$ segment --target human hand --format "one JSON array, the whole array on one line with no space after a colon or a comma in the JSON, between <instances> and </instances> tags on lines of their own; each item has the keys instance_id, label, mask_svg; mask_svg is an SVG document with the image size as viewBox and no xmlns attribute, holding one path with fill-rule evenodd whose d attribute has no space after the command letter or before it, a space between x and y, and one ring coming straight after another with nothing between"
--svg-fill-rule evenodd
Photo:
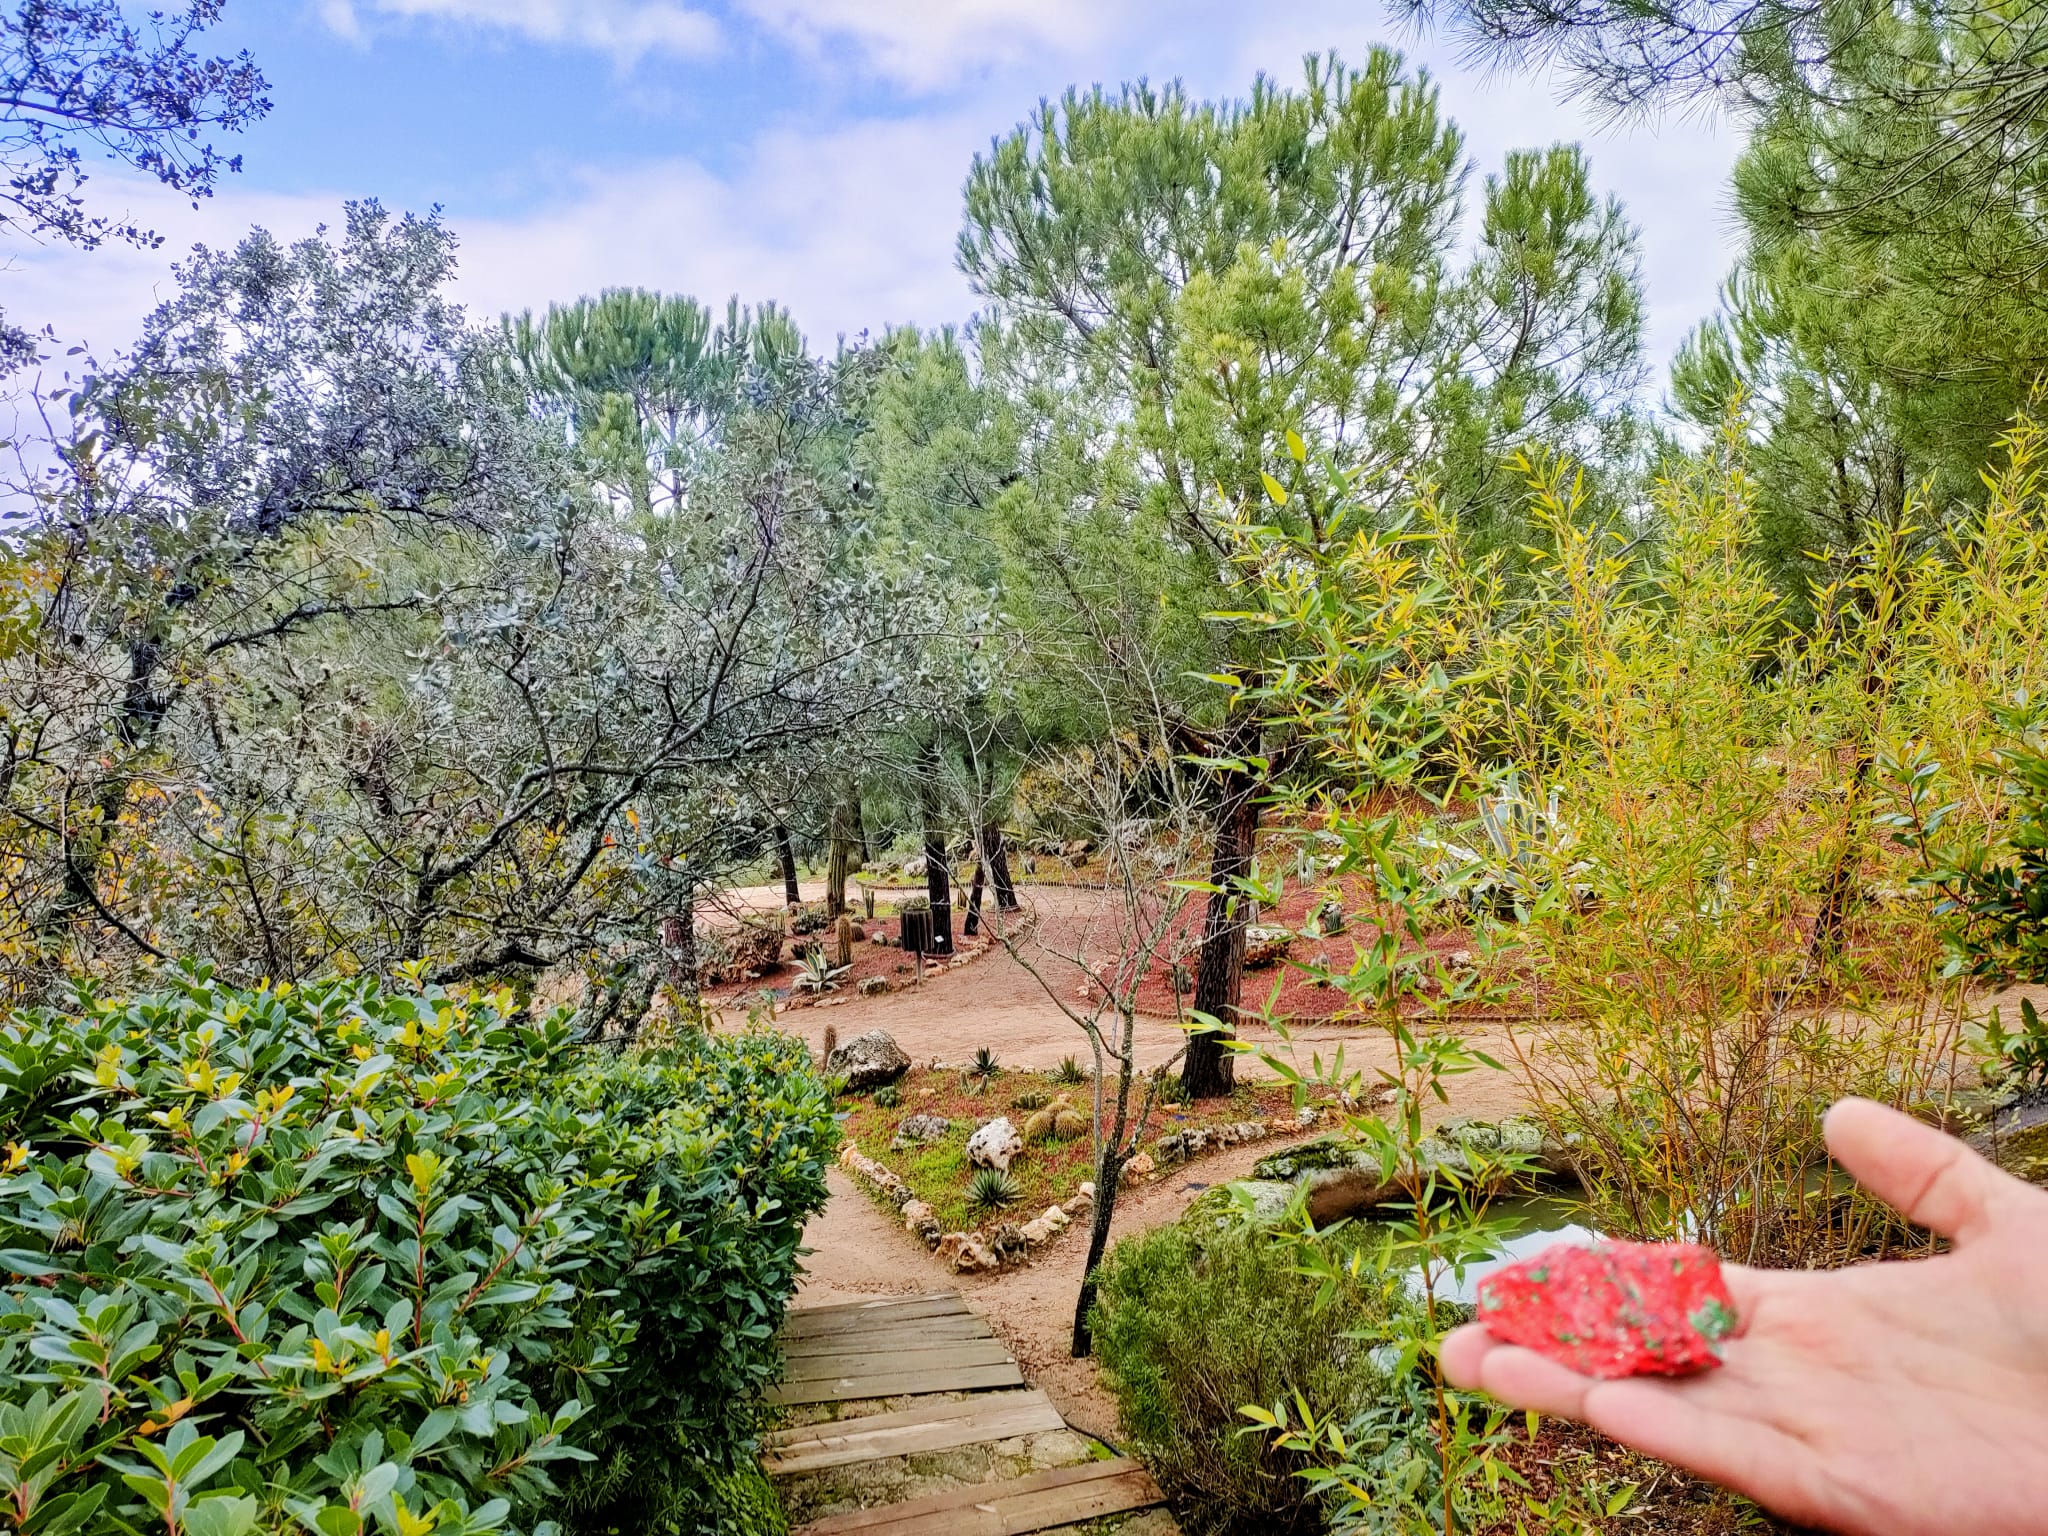
<instances>
[{"instance_id":1,"label":"human hand","mask_svg":"<svg viewBox=\"0 0 2048 1536\"><path fill-rule=\"evenodd\" d=\"M1686 1379L1593 1380L1527 1349L1500 1343L1475 1323L1447 1336L1440 1355L1446 1378L1520 1408L1578 1419L1611 1438L1734 1489L1793 1522L1861 1536L1953 1536L1962 1532L2048 1532L2048 1193L2009 1176L1949 1136L1867 1100L1845 1100L1831 1110L1824 1125L1831 1153L1864 1187L1915 1222L1953 1240L1953 1251L1936 1257L1809 1273L1723 1267L1743 1325L1719 1368Z\"/></svg>"}]
</instances>

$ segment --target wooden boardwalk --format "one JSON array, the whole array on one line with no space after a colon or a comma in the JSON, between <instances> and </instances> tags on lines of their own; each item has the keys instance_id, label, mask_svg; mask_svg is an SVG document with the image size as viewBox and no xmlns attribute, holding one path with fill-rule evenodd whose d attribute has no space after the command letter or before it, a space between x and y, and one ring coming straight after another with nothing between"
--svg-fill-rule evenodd
<instances>
[{"instance_id":1,"label":"wooden boardwalk","mask_svg":"<svg viewBox=\"0 0 2048 1536\"><path fill-rule=\"evenodd\" d=\"M1043 1392L1028 1387L1012 1355L956 1292L793 1310L783 1328L786 1374L769 1399L806 1420L767 1436L762 1465L799 1507L818 1505L829 1511L796 1528L792 1536L1026 1536L1136 1515L1150 1536L1175 1530L1150 1475L1133 1460L1103 1457L1071 1430Z\"/></svg>"}]
</instances>

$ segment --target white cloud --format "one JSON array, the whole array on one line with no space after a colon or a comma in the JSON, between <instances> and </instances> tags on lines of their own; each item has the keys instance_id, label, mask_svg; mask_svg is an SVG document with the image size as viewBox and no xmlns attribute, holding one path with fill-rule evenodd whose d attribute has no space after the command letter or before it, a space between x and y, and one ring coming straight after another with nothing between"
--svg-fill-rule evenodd
<instances>
[{"instance_id":1,"label":"white cloud","mask_svg":"<svg viewBox=\"0 0 2048 1536\"><path fill-rule=\"evenodd\" d=\"M426 20L510 32L538 42L573 45L607 53L624 66L654 53L700 58L717 50L721 31L713 16L671 0L321 0L318 13L332 30L354 41L365 36L365 16L405 20Z\"/></svg>"},{"instance_id":2,"label":"white cloud","mask_svg":"<svg viewBox=\"0 0 2048 1536\"><path fill-rule=\"evenodd\" d=\"M950 117L899 122L864 122L827 132L774 131L757 140L726 175L684 159L583 175L544 209L509 220L457 220L463 243L462 298L482 317L623 284L687 292L716 305L734 292L749 301L771 297L786 305L817 347L829 348L835 335L901 323L934 324L968 317L974 301L952 262L962 183L977 133L969 123Z\"/></svg>"},{"instance_id":3,"label":"white cloud","mask_svg":"<svg viewBox=\"0 0 2048 1536\"><path fill-rule=\"evenodd\" d=\"M715 161L683 155L573 173L536 189L519 213L485 218L466 212L463 186L441 194L463 244L460 295L480 318L626 283L692 293L718 304L730 293L785 302L819 346L838 333L967 318L975 302L952 263L962 185L972 156L1044 95L1074 80L1184 77L1197 94L1241 94L1261 68L1291 84L1304 50L1335 47L1354 59L1385 33L1358 0L1297 0L1285 18L1250 16L1227 0L1198 0L1180 7L1181 26L1154 25L1165 0L791 0L746 0L784 28L813 27L820 48L853 27L905 76L929 75L942 60L994 59L1007 47L1032 56L915 115L767 128ZM1612 129L1534 79L1473 73L1428 44L1409 50L1436 69L1446 111L1463 125L1480 172L1497 165L1506 148L1583 138L1598 187L1618 193L1643 232L1651 362L1660 370L1686 329L1710 312L1736 248L1725 174L1740 141L1734 128L1691 122ZM101 350L125 341L167 283L169 260L196 240L225 245L256 222L286 237L339 218L343 191L374 190L374 166L362 187L261 196L231 184L196 211L147 182L107 173L95 178L94 195L165 232L164 252L27 250L0 277L0 302L17 320L53 319L67 340L88 339ZM355 0L357 12L490 16L522 26L570 25L571 0ZM573 13L581 19L657 8L596 0ZM477 186L527 167L495 160L477 167ZM846 77L845 46L819 63L821 78Z\"/></svg>"},{"instance_id":4,"label":"white cloud","mask_svg":"<svg viewBox=\"0 0 2048 1536\"><path fill-rule=\"evenodd\" d=\"M970 316L974 300L952 262L962 182L979 129L951 116L900 122L864 122L828 132L768 132L724 174L683 158L574 175L517 218L468 217L456 203L448 216L462 243L456 295L479 321L620 284L687 293L721 307L728 295L783 302L819 349L829 349L836 335L901 323L933 325ZM17 323L53 323L64 344L85 343L103 355L133 339L148 309L174 290L170 264L195 243L227 247L257 224L288 240L341 221L343 193L253 194L232 186L196 209L137 177L96 176L95 192L162 232L165 246L154 253L114 247L84 254L66 247L17 248L0 276L0 303Z\"/></svg>"},{"instance_id":5,"label":"white cloud","mask_svg":"<svg viewBox=\"0 0 2048 1536\"><path fill-rule=\"evenodd\" d=\"M739 0L745 12L817 60L829 59L834 49L849 45L869 71L892 83L922 92L959 86L963 77L1045 61L1081 57L1123 31L1154 0Z\"/></svg>"}]
</instances>

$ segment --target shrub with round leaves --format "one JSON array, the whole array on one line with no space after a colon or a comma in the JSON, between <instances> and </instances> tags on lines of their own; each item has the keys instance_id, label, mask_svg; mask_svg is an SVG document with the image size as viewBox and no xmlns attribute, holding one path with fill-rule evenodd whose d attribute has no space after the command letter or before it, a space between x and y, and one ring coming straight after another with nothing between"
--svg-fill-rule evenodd
<instances>
[{"instance_id":1,"label":"shrub with round leaves","mask_svg":"<svg viewBox=\"0 0 2048 1536\"><path fill-rule=\"evenodd\" d=\"M507 997L384 988L363 978L239 993L192 969L149 997L18 1013L0 1024L0 1516L34 1536L143 1530L204 1536L260 1531L416 1536L552 1529L566 1507L601 1525L618 1517L577 1494L581 1463L634 1464L636 1493L744 1459L758 1392L778 1368L772 1336L792 1287L802 1220L821 1205L836 1126L801 1044L769 1035L690 1039L620 1057L577 1045L567 1015L524 1022Z\"/></svg>"}]
</instances>

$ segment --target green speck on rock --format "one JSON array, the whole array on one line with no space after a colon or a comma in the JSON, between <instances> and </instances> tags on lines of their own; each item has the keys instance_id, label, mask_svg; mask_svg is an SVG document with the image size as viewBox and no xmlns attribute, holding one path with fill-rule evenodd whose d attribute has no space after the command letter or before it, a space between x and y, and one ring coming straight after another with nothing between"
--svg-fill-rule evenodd
<instances>
[{"instance_id":1,"label":"green speck on rock","mask_svg":"<svg viewBox=\"0 0 2048 1536\"><path fill-rule=\"evenodd\" d=\"M1692 1327L1703 1338L1716 1342L1731 1336L1735 1332L1739 1319L1731 1308L1717 1299L1707 1302L1688 1319Z\"/></svg>"}]
</instances>

